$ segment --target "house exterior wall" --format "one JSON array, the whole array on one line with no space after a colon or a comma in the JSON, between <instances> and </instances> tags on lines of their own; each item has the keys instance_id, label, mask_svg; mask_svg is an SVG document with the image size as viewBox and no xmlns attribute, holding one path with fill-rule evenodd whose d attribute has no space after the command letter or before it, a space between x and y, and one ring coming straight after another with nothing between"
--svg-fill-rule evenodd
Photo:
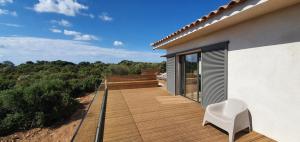
<instances>
[{"instance_id":1,"label":"house exterior wall","mask_svg":"<svg viewBox=\"0 0 300 142\"><path fill-rule=\"evenodd\" d=\"M253 128L254 130L278 141L299 141L300 137L299 133L300 131L300 115L299 111L300 105L300 20L299 16L300 10L300 3L293 6L238 24L211 34L194 39L182 44L167 49L167 53L172 53L225 41L230 41L228 49L228 98L237 98L242 100L248 105L252 118Z\"/></svg>"}]
</instances>

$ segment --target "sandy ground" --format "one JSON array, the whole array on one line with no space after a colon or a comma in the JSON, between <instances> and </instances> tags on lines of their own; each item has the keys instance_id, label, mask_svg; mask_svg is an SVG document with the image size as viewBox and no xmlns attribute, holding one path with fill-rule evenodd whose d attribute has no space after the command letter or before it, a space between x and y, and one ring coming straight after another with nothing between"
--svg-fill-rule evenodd
<instances>
[{"instance_id":1,"label":"sandy ground","mask_svg":"<svg viewBox=\"0 0 300 142\"><path fill-rule=\"evenodd\" d=\"M69 142L71 139L76 129L87 110L89 105L94 97L94 93L87 95L76 99L80 100L79 101L83 106L72 115L70 119L63 122L58 123L53 126L49 128L35 128L27 131L21 132L17 132L13 134L9 135L5 137L0 137L0 142L12 142L16 141L33 142Z\"/></svg>"}]
</instances>

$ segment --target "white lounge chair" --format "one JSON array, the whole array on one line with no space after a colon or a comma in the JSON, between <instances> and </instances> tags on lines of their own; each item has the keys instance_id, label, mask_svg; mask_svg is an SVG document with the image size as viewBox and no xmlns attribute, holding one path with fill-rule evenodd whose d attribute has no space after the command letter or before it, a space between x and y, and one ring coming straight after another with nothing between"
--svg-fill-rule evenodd
<instances>
[{"instance_id":1,"label":"white lounge chair","mask_svg":"<svg viewBox=\"0 0 300 142\"><path fill-rule=\"evenodd\" d=\"M235 99L228 99L228 100L218 103L208 105L206 109L203 121L203 126L208 122L209 122L228 132L229 134L229 142L233 142L234 141L234 137L236 133L248 127L250 132L251 130L249 112L247 108L246 104L239 100Z\"/></svg>"}]
</instances>

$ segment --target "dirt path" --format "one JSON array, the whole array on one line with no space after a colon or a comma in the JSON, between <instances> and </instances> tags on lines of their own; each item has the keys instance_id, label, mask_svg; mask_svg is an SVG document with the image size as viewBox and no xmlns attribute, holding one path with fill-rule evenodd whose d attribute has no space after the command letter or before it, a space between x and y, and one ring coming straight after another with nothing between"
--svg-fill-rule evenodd
<instances>
[{"instance_id":1,"label":"dirt path","mask_svg":"<svg viewBox=\"0 0 300 142\"><path fill-rule=\"evenodd\" d=\"M89 105L94 97L95 93L94 93L78 98L79 102L84 106L78 110L71 116L70 120L56 124L56 125L50 128L37 128L22 132L18 132L5 137L0 137L0 142L25 141L23 142L50 142L48 141L55 142L69 142L71 139L76 129L87 110Z\"/></svg>"}]
</instances>

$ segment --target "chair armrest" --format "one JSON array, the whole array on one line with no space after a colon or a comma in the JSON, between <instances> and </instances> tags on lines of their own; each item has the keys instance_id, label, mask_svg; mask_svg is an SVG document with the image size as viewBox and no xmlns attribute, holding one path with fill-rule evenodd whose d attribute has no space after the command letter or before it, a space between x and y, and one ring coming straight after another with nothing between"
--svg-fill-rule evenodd
<instances>
[{"instance_id":1,"label":"chair armrest","mask_svg":"<svg viewBox=\"0 0 300 142\"><path fill-rule=\"evenodd\" d=\"M224 102L220 102L220 103L211 104L207 106L207 110L210 111L217 111L222 112L224 108L225 103Z\"/></svg>"},{"instance_id":2,"label":"chair armrest","mask_svg":"<svg viewBox=\"0 0 300 142\"><path fill-rule=\"evenodd\" d=\"M238 113L235 117L234 119L236 119L234 120L238 119L236 120L244 118L248 118L249 116L248 111L249 113L248 109L247 109L243 111Z\"/></svg>"},{"instance_id":3,"label":"chair armrest","mask_svg":"<svg viewBox=\"0 0 300 142\"><path fill-rule=\"evenodd\" d=\"M248 127L250 127L250 121L249 110L247 109L239 113L234 117L234 121L233 121L235 125L234 124L234 129L238 131L244 129Z\"/></svg>"}]
</instances>

